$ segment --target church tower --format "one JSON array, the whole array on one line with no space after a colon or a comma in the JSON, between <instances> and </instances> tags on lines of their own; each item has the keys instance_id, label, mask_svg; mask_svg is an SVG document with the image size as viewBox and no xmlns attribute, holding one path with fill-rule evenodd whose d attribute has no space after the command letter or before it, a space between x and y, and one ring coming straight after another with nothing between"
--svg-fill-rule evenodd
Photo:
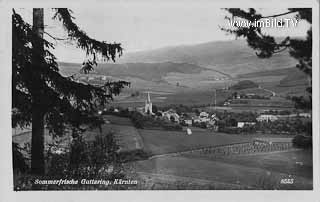
<instances>
[{"instance_id":1,"label":"church tower","mask_svg":"<svg viewBox=\"0 0 320 202\"><path fill-rule=\"evenodd\" d=\"M152 111L152 102L151 101L149 91L147 95L147 100L145 102L145 113L148 114L153 114Z\"/></svg>"}]
</instances>

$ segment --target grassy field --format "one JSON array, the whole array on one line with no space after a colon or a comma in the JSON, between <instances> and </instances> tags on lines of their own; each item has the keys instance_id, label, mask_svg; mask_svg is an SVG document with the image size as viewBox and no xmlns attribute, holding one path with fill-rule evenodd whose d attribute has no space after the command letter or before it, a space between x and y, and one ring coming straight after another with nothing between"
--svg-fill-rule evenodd
<instances>
[{"instance_id":1,"label":"grassy field","mask_svg":"<svg viewBox=\"0 0 320 202\"><path fill-rule=\"evenodd\" d=\"M102 125L102 132L98 129L94 129L86 131L82 135L86 141L93 141L97 135L105 135L109 133L109 132L113 132L116 141L120 148L120 151L129 151L138 150L143 148L143 143L141 138L137 130L133 125L130 119L116 116L108 115L103 118L111 123ZM19 134L13 135L13 142L19 143L22 146L27 143L31 144L31 131L27 131L29 132L24 132ZM60 138L54 139L59 142L59 147L66 147L70 144L71 140L71 134L67 134ZM45 130L45 144L47 145L53 142L54 140L47 130Z\"/></svg>"},{"instance_id":2,"label":"grassy field","mask_svg":"<svg viewBox=\"0 0 320 202\"><path fill-rule=\"evenodd\" d=\"M267 154L256 154L252 155L232 156L216 159L214 160L221 162L246 166L260 168L272 171L285 173L289 175L299 176L307 178L311 180L313 175L312 170L312 151L299 150L301 151L276 152L274 152ZM204 157L208 160L209 158Z\"/></svg>"},{"instance_id":3,"label":"grassy field","mask_svg":"<svg viewBox=\"0 0 320 202\"><path fill-rule=\"evenodd\" d=\"M189 106L198 105L209 105L214 103L214 88L204 90L194 89L185 89L175 92L170 92L160 91L152 92L152 88L149 90L152 103L157 106L166 106L172 104L180 105L180 104ZM140 94L140 96L131 98L124 97L123 99L118 99L111 105L122 107L143 107L145 103L147 96L145 92ZM230 94L230 92L224 92L220 91L222 92L217 92L217 96L216 98L217 103L225 101Z\"/></svg>"},{"instance_id":4,"label":"grassy field","mask_svg":"<svg viewBox=\"0 0 320 202\"><path fill-rule=\"evenodd\" d=\"M300 151L275 152L260 154L250 154L239 156L232 156L213 159L208 155L186 154L179 156L161 156L154 158L133 163L136 171L143 178L149 179L149 188L153 189L158 187L160 190L164 185L167 189L188 188L190 184L197 184L205 189L304 189L312 189L312 155L310 151ZM169 131L153 130L139 130L143 140L146 151L154 155L183 151L204 147L237 143L244 142L248 142L257 137L280 137L275 135L231 135L219 133L215 133L204 130L199 130L188 136L183 132L178 131L173 132ZM281 184L281 179L286 179L288 178L294 178L294 184Z\"/></svg>"},{"instance_id":5,"label":"grassy field","mask_svg":"<svg viewBox=\"0 0 320 202\"><path fill-rule=\"evenodd\" d=\"M178 131L151 130L140 129L139 132L143 140L146 151L152 154L161 154L182 151L199 148L211 146L231 144L244 142L248 142L252 140L253 136L248 136L232 135L213 132L207 131L194 131L192 135L186 135L186 132Z\"/></svg>"},{"instance_id":6,"label":"grassy field","mask_svg":"<svg viewBox=\"0 0 320 202\"><path fill-rule=\"evenodd\" d=\"M194 179L203 180L207 180L213 182L226 183L250 187L252 189L272 189L276 188L281 189L312 189L312 180L309 178L298 176L291 176L283 171L280 172L263 168L235 163L228 163L220 161L214 161L196 158L190 158L180 156L176 157L166 157L137 162L135 165L136 169L142 172L166 176L170 174L172 180L181 177L188 178L191 183ZM292 185L281 185L280 182L281 179L291 178L293 177L296 182ZM215 188L219 190L219 187ZM226 189L225 187L220 189Z\"/></svg>"},{"instance_id":7,"label":"grassy field","mask_svg":"<svg viewBox=\"0 0 320 202\"><path fill-rule=\"evenodd\" d=\"M102 133L100 133L99 129L95 129L90 131L87 131L84 135L87 141L88 140L94 140L95 136L101 134L108 134L106 133L111 132L113 133L117 143L120 148L120 151L128 152L131 151L143 149L143 144L142 140L138 131L133 125L130 119L128 118L121 117L110 115L106 115L103 117L106 121L110 122L109 123L102 125Z\"/></svg>"}]
</instances>

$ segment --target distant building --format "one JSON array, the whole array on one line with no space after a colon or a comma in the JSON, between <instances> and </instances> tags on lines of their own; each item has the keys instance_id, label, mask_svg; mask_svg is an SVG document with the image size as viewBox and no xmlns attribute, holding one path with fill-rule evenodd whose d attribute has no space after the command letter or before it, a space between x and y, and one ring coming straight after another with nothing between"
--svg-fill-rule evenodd
<instances>
[{"instance_id":1,"label":"distant building","mask_svg":"<svg viewBox=\"0 0 320 202\"><path fill-rule=\"evenodd\" d=\"M145 102L145 108L144 112L147 114L153 114L152 109L152 102L151 101L149 91L147 94L147 100Z\"/></svg>"},{"instance_id":2,"label":"distant building","mask_svg":"<svg viewBox=\"0 0 320 202\"><path fill-rule=\"evenodd\" d=\"M189 128L187 128L186 133L187 131L187 135L191 135L192 133L191 129Z\"/></svg>"},{"instance_id":3,"label":"distant building","mask_svg":"<svg viewBox=\"0 0 320 202\"><path fill-rule=\"evenodd\" d=\"M206 112L201 112L199 115L199 117L195 119L194 120L195 123L200 123L205 122L205 123L210 121L209 114Z\"/></svg>"},{"instance_id":4,"label":"distant building","mask_svg":"<svg viewBox=\"0 0 320 202\"><path fill-rule=\"evenodd\" d=\"M179 122L180 117L173 109L169 109L169 110L162 113L163 117L167 118L167 119L175 122Z\"/></svg>"},{"instance_id":5,"label":"distant building","mask_svg":"<svg viewBox=\"0 0 320 202\"><path fill-rule=\"evenodd\" d=\"M299 113L298 116L307 118L311 118L312 117L311 113Z\"/></svg>"},{"instance_id":6,"label":"distant building","mask_svg":"<svg viewBox=\"0 0 320 202\"><path fill-rule=\"evenodd\" d=\"M226 106L230 105L230 102L224 102L224 104L222 105Z\"/></svg>"},{"instance_id":7,"label":"distant building","mask_svg":"<svg viewBox=\"0 0 320 202\"><path fill-rule=\"evenodd\" d=\"M210 115L206 112L202 112L199 114L199 118L208 118L209 116Z\"/></svg>"},{"instance_id":8,"label":"distant building","mask_svg":"<svg viewBox=\"0 0 320 202\"><path fill-rule=\"evenodd\" d=\"M249 126L254 125L257 123L253 122L238 122L237 125L238 128L242 128L246 125L251 125Z\"/></svg>"},{"instance_id":9,"label":"distant building","mask_svg":"<svg viewBox=\"0 0 320 202\"><path fill-rule=\"evenodd\" d=\"M215 114L214 114L210 116L209 115L207 112L201 112L199 116L197 118L193 119L193 123L198 124L205 124L206 129L207 128L214 129L216 131L218 129L217 125L217 121L219 120Z\"/></svg>"},{"instance_id":10,"label":"distant building","mask_svg":"<svg viewBox=\"0 0 320 202\"><path fill-rule=\"evenodd\" d=\"M296 118L301 117L306 118L310 118L312 117L310 113L298 113L300 114L296 114L280 115L276 115L278 119L283 119Z\"/></svg>"},{"instance_id":11,"label":"distant building","mask_svg":"<svg viewBox=\"0 0 320 202\"><path fill-rule=\"evenodd\" d=\"M256 120L259 122L270 122L268 121L272 122L278 120L278 117L275 115L265 114L260 115L259 118L258 116Z\"/></svg>"},{"instance_id":12,"label":"distant building","mask_svg":"<svg viewBox=\"0 0 320 202\"><path fill-rule=\"evenodd\" d=\"M185 122L183 123L189 126L193 125L192 124L192 120L190 119L186 119L182 121Z\"/></svg>"}]
</instances>

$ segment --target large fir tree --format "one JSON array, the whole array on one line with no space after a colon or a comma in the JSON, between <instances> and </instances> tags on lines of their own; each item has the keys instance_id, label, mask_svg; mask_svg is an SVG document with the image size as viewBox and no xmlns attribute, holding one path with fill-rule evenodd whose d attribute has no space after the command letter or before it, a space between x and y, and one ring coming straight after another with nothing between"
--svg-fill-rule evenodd
<instances>
[{"instance_id":1,"label":"large fir tree","mask_svg":"<svg viewBox=\"0 0 320 202\"><path fill-rule=\"evenodd\" d=\"M66 77L60 74L58 64L55 57L49 50L55 46L43 38L43 34L45 33L43 19L44 12L42 8L33 9L33 25L26 23L21 16L14 9L12 16L12 127L21 127L32 126L31 161L31 171L35 174L44 174L44 128L48 129L50 133L55 136L60 136L64 134L67 128L79 130L82 125L97 126L101 125L103 121L95 112L98 106L104 106L118 94L123 87L130 84L124 81L111 82L107 82L102 86L97 86L76 82L72 76ZM115 43L108 43L91 38L74 23L71 10L63 8L53 9L54 13L53 19L60 20L68 35L68 40L76 41L76 46L84 50L88 56L93 56L93 61L86 62L83 68L85 73L91 70L96 62L96 57L106 60L113 60L122 54L122 49L121 44Z\"/></svg>"}]
</instances>

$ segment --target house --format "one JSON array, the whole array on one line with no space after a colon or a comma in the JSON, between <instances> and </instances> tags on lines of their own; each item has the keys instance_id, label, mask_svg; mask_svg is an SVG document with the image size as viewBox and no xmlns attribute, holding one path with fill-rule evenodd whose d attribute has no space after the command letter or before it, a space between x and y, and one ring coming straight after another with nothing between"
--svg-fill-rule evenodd
<instances>
[{"instance_id":1,"label":"house","mask_svg":"<svg viewBox=\"0 0 320 202\"><path fill-rule=\"evenodd\" d=\"M206 112L201 112L199 115L198 119L195 120L195 122L201 122L199 123L204 122L209 122L210 121L209 114Z\"/></svg>"},{"instance_id":2,"label":"house","mask_svg":"<svg viewBox=\"0 0 320 202\"><path fill-rule=\"evenodd\" d=\"M173 109L169 109L169 110L162 113L163 117L164 117L171 121L178 122L179 122L180 117Z\"/></svg>"},{"instance_id":3,"label":"house","mask_svg":"<svg viewBox=\"0 0 320 202\"><path fill-rule=\"evenodd\" d=\"M259 122L270 122L268 121L272 122L278 120L278 117L276 115L266 114L261 114L256 120Z\"/></svg>"},{"instance_id":4,"label":"house","mask_svg":"<svg viewBox=\"0 0 320 202\"><path fill-rule=\"evenodd\" d=\"M192 133L191 129L189 128L187 128L186 133L187 131L187 135L191 135Z\"/></svg>"},{"instance_id":5,"label":"house","mask_svg":"<svg viewBox=\"0 0 320 202\"><path fill-rule=\"evenodd\" d=\"M199 118L208 118L209 116L210 115L206 112L202 112L199 114Z\"/></svg>"},{"instance_id":6,"label":"house","mask_svg":"<svg viewBox=\"0 0 320 202\"><path fill-rule=\"evenodd\" d=\"M254 122L238 122L237 125L238 128L242 128L246 125L247 125L251 126L257 124Z\"/></svg>"},{"instance_id":7,"label":"house","mask_svg":"<svg viewBox=\"0 0 320 202\"><path fill-rule=\"evenodd\" d=\"M311 118L312 117L311 113L299 113L298 116L306 118Z\"/></svg>"},{"instance_id":8,"label":"house","mask_svg":"<svg viewBox=\"0 0 320 202\"><path fill-rule=\"evenodd\" d=\"M224 102L224 104L222 105L226 106L230 105L230 102Z\"/></svg>"},{"instance_id":9,"label":"house","mask_svg":"<svg viewBox=\"0 0 320 202\"><path fill-rule=\"evenodd\" d=\"M185 125L191 126L192 124L192 120L190 119L184 119L183 122Z\"/></svg>"},{"instance_id":10,"label":"house","mask_svg":"<svg viewBox=\"0 0 320 202\"><path fill-rule=\"evenodd\" d=\"M192 121L196 124L200 124L202 125L204 124L206 128L208 128L213 129L217 131L218 127L217 126L217 121L219 120L215 114L212 114L210 117L209 114L206 112L201 112L199 116Z\"/></svg>"}]
</instances>

